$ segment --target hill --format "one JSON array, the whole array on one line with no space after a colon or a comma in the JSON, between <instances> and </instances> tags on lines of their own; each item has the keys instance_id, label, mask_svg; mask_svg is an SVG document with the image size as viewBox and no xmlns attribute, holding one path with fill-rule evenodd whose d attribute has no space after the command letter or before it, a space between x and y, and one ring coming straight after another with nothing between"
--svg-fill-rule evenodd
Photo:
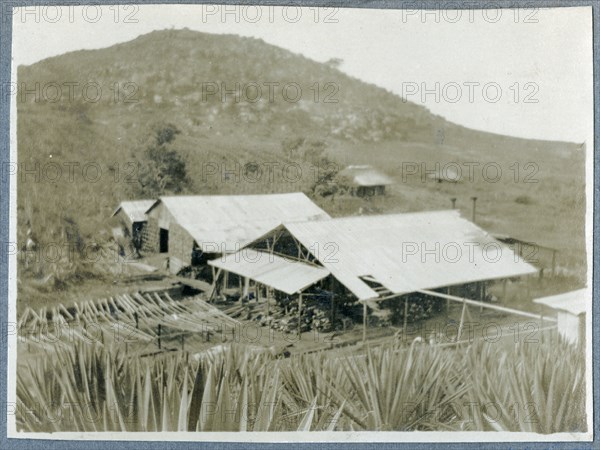
<instances>
[{"instance_id":1,"label":"hill","mask_svg":"<svg viewBox=\"0 0 600 450\"><path fill-rule=\"evenodd\" d=\"M468 129L435 115L422 106L408 102L386 90L348 76L331 64L322 64L258 40L231 35L213 35L185 30L156 31L105 49L72 52L18 68L18 151L20 170L18 185L18 241L22 249L30 236L40 249L57 244L74 248L76 256L44 257L36 263L20 257L20 285L38 282L59 289L106 271L104 252L110 236L107 220L119 200L141 196L138 176L143 153L156 126L169 122L180 130L173 146L186 162L190 182L186 193L253 193L305 191L332 215L448 208L453 196L467 217L471 214L470 196L478 196L478 223L490 230L560 248L560 264L580 274L585 272L584 216L585 156L580 144L520 139ZM356 163L370 163L387 172L398 181L386 198L367 200L337 196L320 197L313 188L332 168ZM421 177L423 170L435 170L437 164L457 164L464 170L474 166L474 179L453 185L430 183ZM493 181L497 167L502 171L499 180Z\"/></svg>"}]
</instances>

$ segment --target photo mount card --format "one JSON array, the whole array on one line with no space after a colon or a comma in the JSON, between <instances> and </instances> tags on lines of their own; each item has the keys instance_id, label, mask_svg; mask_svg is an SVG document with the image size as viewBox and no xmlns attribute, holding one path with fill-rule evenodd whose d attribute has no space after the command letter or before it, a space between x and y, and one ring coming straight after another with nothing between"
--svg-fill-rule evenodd
<instances>
[{"instance_id":1,"label":"photo mount card","mask_svg":"<svg viewBox=\"0 0 600 450\"><path fill-rule=\"evenodd\" d=\"M351 8L311 6L172 4L19 5L2 10L3 38L2 106L6 120L2 170L5 313L7 438L37 446L40 440L107 441L486 443L590 442L594 433L592 334L594 175L594 92L592 7L504 8L472 2Z\"/></svg>"}]
</instances>

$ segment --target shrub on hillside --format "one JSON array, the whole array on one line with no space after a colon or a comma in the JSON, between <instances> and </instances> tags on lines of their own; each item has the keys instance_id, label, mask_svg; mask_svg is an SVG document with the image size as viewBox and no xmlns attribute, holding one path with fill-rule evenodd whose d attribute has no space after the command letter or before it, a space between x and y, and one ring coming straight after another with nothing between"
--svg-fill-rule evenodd
<instances>
[{"instance_id":1,"label":"shrub on hillside","mask_svg":"<svg viewBox=\"0 0 600 450\"><path fill-rule=\"evenodd\" d=\"M526 205L530 205L530 204L534 203L533 199L527 195L520 195L515 198L515 203Z\"/></svg>"},{"instance_id":2,"label":"shrub on hillside","mask_svg":"<svg viewBox=\"0 0 600 450\"><path fill-rule=\"evenodd\" d=\"M138 189L141 197L156 197L169 193L180 193L186 189L189 185L186 163L177 150L171 148L171 145L180 132L174 125L169 124L156 127L153 140L143 153L143 158L139 163Z\"/></svg>"}]
</instances>

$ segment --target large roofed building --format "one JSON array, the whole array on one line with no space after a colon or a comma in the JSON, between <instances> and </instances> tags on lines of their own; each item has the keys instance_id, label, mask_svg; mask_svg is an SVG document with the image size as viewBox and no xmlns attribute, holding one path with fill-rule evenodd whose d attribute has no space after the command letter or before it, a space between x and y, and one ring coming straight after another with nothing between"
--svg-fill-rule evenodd
<instances>
[{"instance_id":1,"label":"large roofed building","mask_svg":"<svg viewBox=\"0 0 600 450\"><path fill-rule=\"evenodd\" d=\"M184 196L161 197L147 210L148 228L146 236L145 249L150 251L168 253L171 271L175 272L191 263L195 254L223 254L236 252L273 230L285 222L306 221L317 221L330 218L328 214L316 205L304 193L286 193L282 194L254 195Z\"/></svg>"},{"instance_id":2,"label":"large roofed building","mask_svg":"<svg viewBox=\"0 0 600 450\"><path fill-rule=\"evenodd\" d=\"M361 300L379 297L372 284L381 285L394 295L479 281L513 277L538 272L536 269L473 223L461 217L457 210L339 218L324 222L285 223L286 228L306 249L318 249L320 254L314 256L336 278ZM329 244L330 250L324 249Z\"/></svg>"},{"instance_id":3,"label":"large roofed building","mask_svg":"<svg viewBox=\"0 0 600 450\"><path fill-rule=\"evenodd\" d=\"M537 269L471 222L461 217L457 210L335 218L323 221L286 222L276 233L280 233L279 242L286 233L298 246L297 252L289 252L288 257L298 259L298 268L306 264L323 268L360 301L377 300L419 291L490 280L510 278L536 273ZM236 261L228 260L227 264L215 262L214 266L252 278L251 274L244 272L248 260L240 258ZM281 262L273 260L273 271ZM270 270L267 265L260 270Z\"/></svg>"}]
</instances>

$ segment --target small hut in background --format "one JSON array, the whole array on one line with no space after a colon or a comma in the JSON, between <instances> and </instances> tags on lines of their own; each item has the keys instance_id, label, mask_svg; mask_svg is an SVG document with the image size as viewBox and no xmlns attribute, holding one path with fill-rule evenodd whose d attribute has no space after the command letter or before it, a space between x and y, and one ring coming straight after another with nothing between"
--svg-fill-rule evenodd
<instances>
[{"instance_id":1,"label":"small hut in background","mask_svg":"<svg viewBox=\"0 0 600 450\"><path fill-rule=\"evenodd\" d=\"M369 165L350 165L340 172L338 176L343 183L348 186L351 194L360 197L368 197L378 195L384 195L386 186L393 184L393 180L391 178Z\"/></svg>"},{"instance_id":2,"label":"small hut in background","mask_svg":"<svg viewBox=\"0 0 600 450\"><path fill-rule=\"evenodd\" d=\"M142 236L147 223L147 217L145 212L154 204L155 200L137 200L133 201L122 201L114 212L112 216L117 218L124 233L120 233L126 238L130 238L133 247L138 251L142 245ZM116 238L119 234L118 230L113 232Z\"/></svg>"},{"instance_id":3,"label":"small hut in background","mask_svg":"<svg viewBox=\"0 0 600 450\"><path fill-rule=\"evenodd\" d=\"M565 338L565 340L573 344L577 344L585 341L585 320L587 307L586 294L587 289L581 289L556 295L534 299L533 302L555 310L557 314L557 325L559 334Z\"/></svg>"}]
</instances>

